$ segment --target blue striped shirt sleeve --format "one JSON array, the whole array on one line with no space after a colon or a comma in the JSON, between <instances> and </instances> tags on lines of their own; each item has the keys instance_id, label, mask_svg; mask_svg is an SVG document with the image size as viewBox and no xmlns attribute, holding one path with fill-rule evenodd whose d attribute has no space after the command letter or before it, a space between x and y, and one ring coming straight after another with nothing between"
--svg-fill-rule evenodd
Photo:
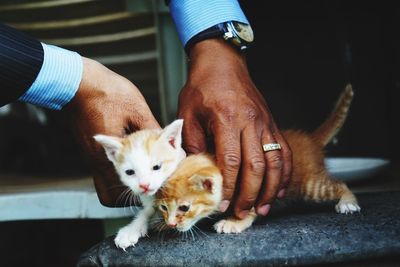
<instances>
[{"instance_id":1,"label":"blue striped shirt sleeve","mask_svg":"<svg viewBox=\"0 0 400 267\"><path fill-rule=\"evenodd\" d=\"M236 21L248 24L249 23L240 6L237 0L171 0L169 5L171 14L175 23L181 41L184 46L194 36L204 30L220 23L231 21Z\"/></svg>"},{"instance_id":2,"label":"blue striped shirt sleeve","mask_svg":"<svg viewBox=\"0 0 400 267\"><path fill-rule=\"evenodd\" d=\"M83 68L83 64L81 56L77 53L58 47L42 43L44 54L43 64L37 77L31 86L18 100L51 109L59 110L71 100L74 96L79 87L82 78Z\"/></svg>"}]
</instances>

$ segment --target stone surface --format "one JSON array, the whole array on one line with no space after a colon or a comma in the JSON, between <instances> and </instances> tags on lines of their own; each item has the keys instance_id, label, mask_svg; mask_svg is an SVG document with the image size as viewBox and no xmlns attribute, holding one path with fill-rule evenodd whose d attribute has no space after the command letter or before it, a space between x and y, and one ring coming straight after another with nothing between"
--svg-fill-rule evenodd
<instances>
[{"instance_id":1,"label":"stone surface","mask_svg":"<svg viewBox=\"0 0 400 267\"><path fill-rule=\"evenodd\" d=\"M217 234L206 224L201 226L202 232L197 231L193 239L192 235L183 236L169 233L151 233L149 238L142 238L136 247L127 249L127 252L116 248L113 242L113 237L108 238L81 255L77 266L241 266L248 265L281 266L339 262L400 254L400 192L390 192L386 193L374 193L358 195L362 213L350 215L335 214L333 204L327 205L291 204L285 207L278 207L276 204L269 217L260 220L251 228L241 234L221 235Z\"/></svg>"}]
</instances>

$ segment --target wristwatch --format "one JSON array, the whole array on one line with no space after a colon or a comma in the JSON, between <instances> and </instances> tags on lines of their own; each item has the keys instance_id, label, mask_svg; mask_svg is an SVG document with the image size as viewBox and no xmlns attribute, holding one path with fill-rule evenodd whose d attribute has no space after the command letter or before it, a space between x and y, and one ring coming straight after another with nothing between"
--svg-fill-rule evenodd
<instances>
[{"instance_id":1,"label":"wristwatch","mask_svg":"<svg viewBox=\"0 0 400 267\"><path fill-rule=\"evenodd\" d=\"M229 42L239 49L244 50L248 48L254 40L254 36L253 31L250 25L243 23L235 21L227 21L229 22L220 23L205 30L192 37L187 43L185 47L185 51L189 56L189 51L192 46L198 42L208 39L215 38L222 38L226 41Z\"/></svg>"}]
</instances>

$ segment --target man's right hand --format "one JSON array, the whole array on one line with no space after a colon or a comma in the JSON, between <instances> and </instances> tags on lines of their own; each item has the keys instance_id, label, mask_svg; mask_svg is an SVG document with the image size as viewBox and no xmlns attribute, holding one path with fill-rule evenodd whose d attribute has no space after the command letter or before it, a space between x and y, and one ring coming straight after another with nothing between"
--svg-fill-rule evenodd
<instances>
[{"instance_id":1,"label":"man's right hand","mask_svg":"<svg viewBox=\"0 0 400 267\"><path fill-rule=\"evenodd\" d=\"M232 46L223 40L215 39L208 39L193 45L190 54L189 78L180 95L179 108L179 117L185 119L183 130L184 147L188 153L197 153L205 151L208 137L212 137L214 141L217 166L221 169L224 178L223 191L223 200L220 207L220 211L225 211L233 200L234 214L239 218L244 218L254 206L258 215L267 215L275 198L283 196L290 179L292 166L292 158L290 148L274 121L271 113L265 100L252 81L249 73L244 55ZM283 149L266 152L263 151L263 145L268 143L279 143Z\"/></svg>"}]
</instances>

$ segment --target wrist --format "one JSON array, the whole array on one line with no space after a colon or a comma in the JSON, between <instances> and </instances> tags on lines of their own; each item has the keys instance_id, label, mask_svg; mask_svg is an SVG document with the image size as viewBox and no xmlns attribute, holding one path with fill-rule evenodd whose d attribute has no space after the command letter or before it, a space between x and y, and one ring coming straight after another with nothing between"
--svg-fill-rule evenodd
<instances>
[{"instance_id":1,"label":"wrist","mask_svg":"<svg viewBox=\"0 0 400 267\"><path fill-rule=\"evenodd\" d=\"M100 63L94 60L88 58L82 57L83 66L83 70L82 77L79 87L74 97L68 106L82 107L86 105L90 105L92 100L96 102L102 101L106 101L116 94L123 94L128 86L129 82L127 80L108 69ZM117 86L119 90L116 89Z\"/></svg>"},{"instance_id":2,"label":"wrist","mask_svg":"<svg viewBox=\"0 0 400 267\"><path fill-rule=\"evenodd\" d=\"M246 59L245 55L230 44L221 39L209 39L196 43L190 50L189 73L189 82L195 84L203 84L205 80L215 79L221 81L227 79L232 79L236 77L243 77L243 75L249 76L247 68Z\"/></svg>"},{"instance_id":3,"label":"wrist","mask_svg":"<svg viewBox=\"0 0 400 267\"><path fill-rule=\"evenodd\" d=\"M85 102L89 100L95 93L98 94L97 90L90 90L99 87L95 85L97 84L97 79L93 79L93 78L97 71L96 70L100 64L95 61L88 58L82 57L83 69L82 78L77 91L75 95L72 99L68 106L80 106L80 104ZM97 75L98 78L101 78L101 75Z\"/></svg>"},{"instance_id":4,"label":"wrist","mask_svg":"<svg viewBox=\"0 0 400 267\"><path fill-rule=\"evenodd\" d=\"M190 59L189 63L190 71L190 75L194 74L196 76L203 72L208 73L213 72L222 75L240 71L241 72L245 71L247 74L247 67L245 54L234 47L232 45L221 39L208 39L197 43L190 49L189 54ZM195 76L190 78L196 78Z\"/></svg>"}]
</instances>

